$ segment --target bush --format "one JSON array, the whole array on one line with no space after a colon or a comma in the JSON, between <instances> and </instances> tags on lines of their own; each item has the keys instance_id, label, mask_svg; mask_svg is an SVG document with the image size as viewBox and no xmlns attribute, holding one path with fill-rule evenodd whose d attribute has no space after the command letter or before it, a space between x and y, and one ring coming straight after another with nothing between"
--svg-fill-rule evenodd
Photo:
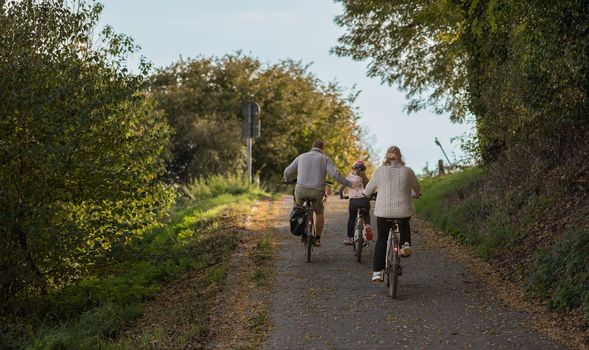
<instances>
[{"instance_id":1,"label":"bush","mask_svg":"<svg viewBox=\"0 0 589 350\"><path fill-rule=\"evenodd\" d=\"M192 180L188 183L179 187L179 192L190 200L209 198L224 194L238 195L250 192L250 187L248 184L248 179L245 174L237 173L238 174L215 175L209 176L207 179L203 178ZM252 183L251 190L252 192L259 193L264 190L259 186Z\"/></svg>"},{"instance_id":2,"label":"bush","mask_svg":"<svg viewBox=\"0 0 589 350\"><path fill-rule=\"evenodd\" d=\"M124 246L147 231L172 204L172 190L160 180L164 171L163 154L171 132L165 118L156 108L154 101L147 96L143 76L129 74L124 61L136 49L129 37L115 34L108 26L95 41L89 34L97 24L102 7L97 3L81 1L46 0L42 1L0 1L0 83L0 245L0 308L22 307L11 300L23 295L49 292L75 280L104 261L115 247Z\"/></svg>"},{"instance_id":3,"label":"bush","mask_svg":"<svg viewBox=\"0 0 589 350\"><path fill-rule=\"evenodd\" d=\"M537 295L548 299L552 308L559 310L568 310L583 307L586 321L589 323L589 230L571 230L564 236L562 240L547 250L543 250L539 254L529 282L530 289Z\"/></svg>"}]
</instances>

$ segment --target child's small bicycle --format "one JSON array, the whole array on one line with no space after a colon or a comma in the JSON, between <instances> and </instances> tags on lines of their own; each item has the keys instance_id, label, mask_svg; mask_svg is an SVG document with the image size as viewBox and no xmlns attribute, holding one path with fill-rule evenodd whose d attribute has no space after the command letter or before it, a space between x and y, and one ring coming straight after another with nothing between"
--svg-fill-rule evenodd
<instances>
[{"instance_id":1,"label":"child's small bicycle","mask_svg":"<svg viewBox=\"0 0 589 350\"><path fill-rule=\"evenodd\" d=\"M366 208L357 208L357 214L353 240L352 245L354 255L358 263L361 263L362 250L364 246L368 245L368 240L366 239L366 235L364 227L364 220L363 218L366 212Z\"/></svg>"}]
</instances>

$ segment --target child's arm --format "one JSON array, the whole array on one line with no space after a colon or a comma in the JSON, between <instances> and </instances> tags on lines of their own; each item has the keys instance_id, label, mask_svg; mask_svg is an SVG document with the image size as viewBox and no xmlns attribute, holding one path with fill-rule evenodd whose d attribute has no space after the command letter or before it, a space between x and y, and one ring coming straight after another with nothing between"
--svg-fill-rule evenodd
<instances>
[{"instance_id":1,"label":"child's arm","mask_svg":"<svg viewBox=\"0 0 589 350\"><path fill-rule=\"evenodd\" d=\"M339 192L340 199L345 199L344 192L344 191L346 187L345 185L341 185L341 186L338 192Z\"/></svg>"}]
</instances>

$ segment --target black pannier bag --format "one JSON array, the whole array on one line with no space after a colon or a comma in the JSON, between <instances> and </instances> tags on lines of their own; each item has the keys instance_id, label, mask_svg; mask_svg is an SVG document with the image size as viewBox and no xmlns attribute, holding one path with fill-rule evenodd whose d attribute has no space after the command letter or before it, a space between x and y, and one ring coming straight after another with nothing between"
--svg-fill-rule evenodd
<instances>
[{"instance_id":1,"label":"black pannier bag","mask_svg":"<svg viewBox=\"0 0 589 350\"><path fill-rule=\"evenodd\" d=\"M305 226L305 209L303 206L295 205L292 210L290 214L290 230L292 234L296 236L300 236L304 234Z\"/></svg>"}]
</instances>

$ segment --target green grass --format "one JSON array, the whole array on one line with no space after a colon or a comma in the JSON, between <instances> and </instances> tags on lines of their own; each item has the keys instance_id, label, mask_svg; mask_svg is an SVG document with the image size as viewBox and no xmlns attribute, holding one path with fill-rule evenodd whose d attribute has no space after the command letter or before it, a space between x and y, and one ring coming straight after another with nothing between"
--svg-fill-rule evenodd
<instances>
[{"instance_id":1,"label":"green grass","mask_svg":"<svg viewBox=\"0 0 589 350\"><path fill-rule=\"evenodd\" d=\"M421 198L415 202L417 213L428 220L434 227L447 233L451 236L460 241L472 244L476 244L479 239L471 226L473 217L481 214L484 209L480 206L484 204L476 198L464 200L467 196L468 190L470 186L482 177L483 173L481 169L477 168L471 168L462 172L446 176L422 178L420 182L423 194Z\"/></svg>"},{"instance_id":2,"label":"green grass","mask_svg":"<svg viewBox=\"0 0 589 350\"><path fill-rule=\"evenodd\" d=\"M272 269L269 265L272 258L272 254L271 243L269 239L265 239L259 242L258 242L254 250L253 255L254 262L256 266L253 277L255 282L258 287L265 287L269 285L272 275Z\"/></svg>"},{"instance_id":3,"label":"green grass","mask_svg":"<svg viewBox=\"0 0 589 350\"><path fill-rule=\"evenodd\" d=\"M171 219L160 227L150 232L130 246L114 255L110 263L94 270L94 272L63 288L51 291L48 296L33 296L23 302L29 305L29 313L15 323L15 327L0 327L0 348L66 349L133 348L128 340L117 340L125 329L130 328L142 313L143 305L157 295L169 282L182 276L189 271L201 271L203 287L221 284L226 276L226 258L236 244L236 239L214 237L210 235L225 224L224 211L230 207L243 211L265 192L256 187L251 195L244 183L238 184L238 177L229 177L225 186L221 177L215 177L208 188L203 180L191 189L185 189L185 199L180 201ZM200 334L206 329L206 305L195 305L196 311L191 311L202 321L194 321ZM211 293L202 303L208 302L215 297Z\"/></svg>"}]
</instances>

